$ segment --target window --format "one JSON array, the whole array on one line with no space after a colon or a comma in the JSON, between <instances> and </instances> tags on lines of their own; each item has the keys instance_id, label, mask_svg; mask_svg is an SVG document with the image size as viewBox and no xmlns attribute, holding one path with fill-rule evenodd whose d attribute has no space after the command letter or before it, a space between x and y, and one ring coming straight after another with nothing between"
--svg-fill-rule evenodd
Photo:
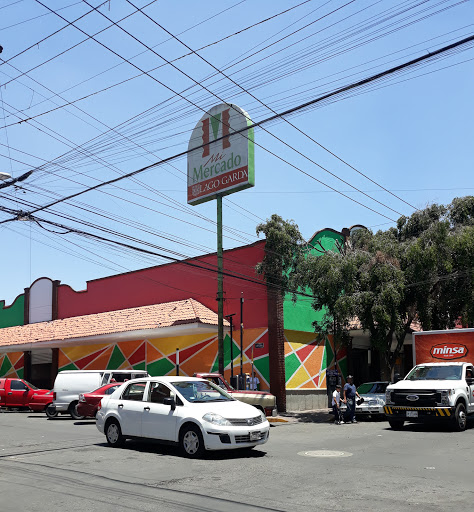
<instances>
[{"instance_id":1,"label":"window","mask_svg":"<svg viewBox=\"0 0 474 512\"><path fill-rule=\"evenodd\" d=\"M13 390L17 390L24 391L29 389L27 385L21 381L19 380L12 380L10 386L12 391Z\"/></svg>"},{"instance_id":2,"label":"window","mask_svg":"<svg viewBox=\"0 0 474 512\"><path fill-rule=\"evenodd\" d=\"M163 403L164 399L171 397L171 392L168 387L161 383L151 382L150 387L148 401L155 403Z\"/></svg>"},{"instance_id":3,"label":"window","mask_svg":"<svg viewBox=\"0 0 474 512\"><path fill-rule=\"evenodd\" d=\"M105 373L104 375L103 373L102 384L102 385L107 384L109 381L110 373Z\"/></svg>"},{"instance_id":4,"label":"window","mask_svg":"<svg viewBox=\"0 0 474 512\"><path fill-rule=\"evenodd\" d=\"M106 390L105 391L105 395L110 395L116 390L119 385L115 386L112 386Z\"/></svg>"},{"instance_id":5,"label":"window","mask_svg":"<svg viewBox=\"0 0 474 512\"><path fill-rule=\"evenodd\" d=\"M116 382L125 382L131 379L132 378L132 374L130 373L112 373L112 377L115 381Z\"/></svg>"},{"instance_id":6,"label":"window","mask_svg":"<svg viewBox=\"0 0 474 512\"><path fill-rule=\"evenodd\" d=\"M142 401L143 399L146 383L134 383L129 385L125 390L122 395L122 399L127 400Z\"/></svg>"}]
</instances>

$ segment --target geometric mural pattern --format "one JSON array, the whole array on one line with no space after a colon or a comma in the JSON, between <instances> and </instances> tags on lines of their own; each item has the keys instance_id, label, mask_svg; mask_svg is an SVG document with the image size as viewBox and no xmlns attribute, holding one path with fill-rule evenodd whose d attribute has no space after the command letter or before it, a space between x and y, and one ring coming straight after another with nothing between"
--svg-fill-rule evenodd
<instances>
[{"instance_id":1,"label":"geometric mural pattern","mask_svg":"<svg viewBox=\"0 0 474 512\"><path fill-rule=\"evenodd\" d=\"M317 389L326 388L326 370L334 368L335 363L334 348L332 341L332 337L328 337L324 342L318 342L316 333L300 331L285 330L285 377L287 389ZM337 361L338 369L344 376L346 375L347 361L345 348L337 351Z\"/></svg>"},{"instance_id":2,"label":"geometric mural pattern","mask_svg":"<svg viewBox=\"0 0 474 512\"><path fill-rule=\"evenodd\" d=\"M147 370L153 376L176 375L176 349L179 349L180 375L191 376L196 372L218 371L218 359L217 355L218 341L215 333L204 333L194 335L120 342L116 343L63 347L59 349L58 360L58 371L68 370L124 369ZM243 373L250 373L252 368L260 379L260 389L269 389L269 365L267 329L244 329L243 344ZM224 354L225 376L229 380L231 373L231 341L228 333L224 340ZM240 333L238 339L234 336L232 347L234 374L240 373Z\"/></svg>"},{"instance_id":3,"label":"geometric mural pattern","mask_svg":"<svg viewBox=\"0 0 474 512\"><path fill-rule=\"evenodd\" d=\"M24 378L24 352L17 352L15 353L8 353L0 355L0 377L15 378Z\"/></svg>"}]
</instances>

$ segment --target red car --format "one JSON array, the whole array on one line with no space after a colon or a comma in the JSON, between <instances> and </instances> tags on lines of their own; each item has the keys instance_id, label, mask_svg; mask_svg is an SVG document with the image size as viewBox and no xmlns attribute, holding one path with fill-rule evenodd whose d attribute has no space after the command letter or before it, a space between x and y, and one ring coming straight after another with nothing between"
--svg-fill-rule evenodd
<instances>
[{"instance_id":1,"label":"red car","mask_svg":"<svg viewBox=\"0 0 474 512\"><path fill-rule=\"evenodd\" d=\"M94 418L98 410L99 403L104 396L112 394L116 389L122 385L122 383L109 383L91 392L85 393L79 395L79 401L76 408L78 415L85 417Z\"/></svg>"},{"instance_id":2,"label":"red car","mask_svg":"<svg viewBox=\"0 0 474 512\"><path fill-rule=\"evenodd\" d=\"M36 412L40 412L45 411L48 405L52 404L53 400L53 390L43 394L39 394L35 393L31 396L28 406L32 411Z\"/></svg>"}]
</instances>

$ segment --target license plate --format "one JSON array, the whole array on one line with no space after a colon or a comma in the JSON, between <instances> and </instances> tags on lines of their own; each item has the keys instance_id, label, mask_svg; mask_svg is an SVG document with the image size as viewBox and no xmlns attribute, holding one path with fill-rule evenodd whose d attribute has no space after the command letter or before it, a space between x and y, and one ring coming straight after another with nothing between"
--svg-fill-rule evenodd
<instances>
[{"instance_id":1,"label":"license plate","mask_svg":"<svg viewBox=\"0 0 474 512\"><path fill-rule=\"evenodd\" d=\"M260 440L260 432L250 432L250 441L255 441Z\"/></svg>"},{"instance_id":2,"label":"license plate","mask_svg":"<svg viewBox=\"0 0 474 512\"><path fill-rule=\"evenodd\" d=\"M406 413L406 417L415 418L419 417L418 416L418 411L407 411Z\"/></svg>"}]
</instances>

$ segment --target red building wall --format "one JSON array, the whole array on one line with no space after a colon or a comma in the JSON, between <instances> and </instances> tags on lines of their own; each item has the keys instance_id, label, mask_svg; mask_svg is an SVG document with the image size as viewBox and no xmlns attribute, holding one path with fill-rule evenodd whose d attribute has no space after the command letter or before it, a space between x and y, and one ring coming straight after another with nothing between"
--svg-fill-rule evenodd
<instances>
[{"instance_id":1,"label":"red building wall","mask_svg":"<svg viewBox=\"0 0 474 512\"><path fill-rule=\"evenodd\" d=\"M190 266L182 262L167 264L99 279L88 281L86 290L77 292L67 285L60 285L58 289L58 319L76 316L186 299L192 297L217 313L217 260L216 253L185 261L211 269L210 271ZM240 295L244 293L244 328L266 327L268 323L267 310L267 292L262 277L255 274L255 265L263 260L265 243L261 241L251 245L224 251L224 272L244 278L240 279L236 277L224 276L224 315L235 313L233 320L236 331L240 325ZM259 283L247 282L245 278L248 278Z\"/></svg>"}]
</instances>

